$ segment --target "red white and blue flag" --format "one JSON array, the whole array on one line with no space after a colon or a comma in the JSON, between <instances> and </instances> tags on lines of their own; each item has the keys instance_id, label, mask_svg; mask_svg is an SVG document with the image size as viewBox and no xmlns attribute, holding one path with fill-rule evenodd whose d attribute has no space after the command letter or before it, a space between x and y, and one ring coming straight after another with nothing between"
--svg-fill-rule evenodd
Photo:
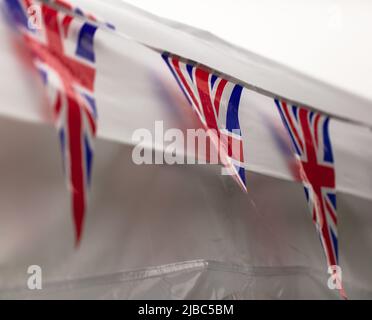
<instances>
[{"instance_id":1,"label":"red white and blue flag","mask_svg":"<svg viewBox=\"0 0 372 320\"><path fill-rule=\"evenodd\" d=\"M239 121L239 110L240 100L243 88L241 85L232 83L202 67L183 62L179 57L164 52L162 56L190 104L193 108L207 131L212 130L216 133L211 139L218 151L219 157L223 164L242 188L246 191L244 162L243 145Z\"/></svg>"},{"instance_id":2,"label":"red white and blue flag","mask_svg":"<svg viewBox=\"0 0 372 320\"><path fill-rule=\"evenodd\" d=\"M276 99L275 101L284 124L289 134L293 144L296 157L299 163L299 175L304 187L306 197L313 221L319 233L320 238L326 257L328 266L333 266L338 265L338 248L337 225L335 175L334 160L329 132L329 117L302 107L291 105L284 101Z\"/></svg>"},{"instance_id":3,"label":"red white and blue flag","mask_svg":"<svg viewBox=\"0 0 372 320\"><path fill-rule=\"evenodd\" d=\"M76 244L80 242L87 203L87 192L91 178L93 154L93 144L96 133L96 124L97 118L96 105L94 97L95 67L94 38L97 28L93 21L94 17L90 16L85 19L77 19L76 15L83 16L81 10L75 9L63 1L56 1L56 3L63 6L65 10L60 11L44 3L40 4L30 0L5 0L8 10L14 19L33 58L33 63L41 75L47 91L49 102L53 105L57 130L59 134L63 158L64 169L71 197L73 216L75 226ZM40 29L29 29L27 10L34 4L38 4L40 8Z\"/></svg>"}]
</instances>

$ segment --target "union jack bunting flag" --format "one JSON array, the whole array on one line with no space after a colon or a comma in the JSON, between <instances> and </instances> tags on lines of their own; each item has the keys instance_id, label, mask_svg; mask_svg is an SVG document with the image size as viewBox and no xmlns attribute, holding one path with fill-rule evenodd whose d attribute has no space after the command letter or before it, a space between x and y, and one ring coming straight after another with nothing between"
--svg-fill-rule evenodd
<instances>
[{"instance_id":1,"label":"union jack bunting flag","mask_svg":"<svg viewBox=\"0 0 372 320\"><path fill-rule=\"evenodd\" d=\"M243 88L242 86L228 81L227 80L208 71L204 68L181 61L179 58L168 53L163 53L162 56L190 104L193 108L206 129L211 129L217 134L211 138L218 151L221 161L241 187L246 191L244 162L243 153L243 146L238 114L241 95Z\"/></svg>"},{"instance_id":2,"label":"union jack bunting flag","mask_svg":"<svg viewBox=\"0 0 372 320\"><path fill-rule=\"evenodd\" d=\"M285 101L274 99L284 124L290 136L295 152L295 154L299 162L300 178L303 184L306 197L313 221L319 233L321 242L326 256L328 266L333 266L338 265L338 249L337 226L335 179L334 160L329 133L329 117L320 114L309 110L305 108L287 104Z\"/></svg>"},{"instance_id":3,"label":"union jack bunting flag","mask_svg":"<svg viewBox=\"0 0 372 320\"><path fill-rule=\"evenodd\" d=\"M96 133L97 112L94 96L95 66L94 37L98 27L86 19L78 19L67 11L61 12L50 6L29 0L6 0L6 4L11 17L13 17L27 47L31 51L33 63L39 72L45 85L49 102L53 105L57 130L59 135L63 159L64 170L70 194L75 227L76 245L80 242L87 203L87 189L91 180L91 176L93 153L93 144ZM39 4L41 24L39 29L30 28L28 21L27 10L33 4ZM62 1L56 1L69 9L74 9Z\"/></svg>"}]
</instances>

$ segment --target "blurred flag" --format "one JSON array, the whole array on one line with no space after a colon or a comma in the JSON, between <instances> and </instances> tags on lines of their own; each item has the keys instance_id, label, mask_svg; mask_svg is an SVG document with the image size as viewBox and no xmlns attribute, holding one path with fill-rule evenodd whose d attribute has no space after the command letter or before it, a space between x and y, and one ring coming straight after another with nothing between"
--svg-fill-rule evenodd
<instances>
[{"instance_id":1,"label":"blurred flag","mask_svg":"<svg viewBox=\"0 0 372 320\"><path fill-rule=\"evenodd\" d=\"M34 65L40 74L48 94L50 104L54 107L55 121L60 140L65 174L71 196L72 209L75 226L76 241L77 245L81 238L84 219L87 208L87 196L91 178L93 155L93 145L96 134L97 116L96 105L94 96L95 66L94 37L98 26L90 22L95 20L91 14L85 19L76 19L73 14L84 15L82 11L69 5L63 1L56 1L64 10L59 10L46 4L28 0L6 0L6 7L16 26L22 35L27 48L31 51ZM37 4L39 8L40 28L31 28L29 22L28 9Z\"/></svg>"}]
</instances>

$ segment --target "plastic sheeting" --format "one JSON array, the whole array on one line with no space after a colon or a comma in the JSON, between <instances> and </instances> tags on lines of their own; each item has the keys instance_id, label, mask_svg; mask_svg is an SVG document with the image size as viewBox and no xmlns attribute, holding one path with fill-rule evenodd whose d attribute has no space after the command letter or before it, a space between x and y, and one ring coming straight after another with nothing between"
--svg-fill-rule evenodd
<instances>
[{"instance_id":1,"label":"plastic sheeting","mask_svg":"<svg viewBox=\"0 0 372 320\"><path fill-rule=\"evenodd\" d=\"M1 188L0 263L1 267L0 294L1 298L165 298L169 299L278 298L338 298L338 293L328 289L325 259L305 202L301 185L249 172L248 196L243 194L230 177L220 177L218 167L205 165L183 166L135 166L130 159L131 148L106 141L98 141L96 167L93 179L100 182L93 185L92 200L81 245L78 250L74 249L74 240L66 192L64 187L61 166L53 128L1 119ZM370 298L371 225L370 202L339 193L340 264L343 270L343 281L349 298ZM43 270L43 290L30 291L26 288L27 268L31 264L39 264ZM10 145L7 137L17 135L17 139Z\"/></svg>"}]
</instances>

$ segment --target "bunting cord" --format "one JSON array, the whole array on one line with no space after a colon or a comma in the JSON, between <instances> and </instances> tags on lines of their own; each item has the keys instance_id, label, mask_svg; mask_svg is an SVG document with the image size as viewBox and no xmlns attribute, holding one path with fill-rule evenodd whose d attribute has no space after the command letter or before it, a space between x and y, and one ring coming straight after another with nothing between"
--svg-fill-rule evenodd
<instances>
[{"instance_id":1,"label":"bunting cord","mask_svg":"<svg viewBox=\"0 0 372 320\"><path fill-rule=\"evenodd\" d=\"M323 115L342 122L364 127L368 129L372 132L372 125L368 124L364 122L355 120L329 112L323 110L309 105L300 101L296 100L274 93L270 91L246 82L201 63L195 61L178 55L166 50L155 47L134 39L115 29L107 28L101 28L101 30L119 35L131 40L132 41L160 54L167 53L171 54L179 59L180 61L202 69L221 77L235 84L241 85L247 89L258 93L264 96L275 99L284 100L290 104L300 106L312 111L318 112ZM77 19L85 21L84 17L68 10L53 0L34 0L37 2L46 4L62 12L67 13ZM95 23L99 28L105 26L105 23L99 21L95 21L91 23Z\"/></svg>"}]
</instances>

